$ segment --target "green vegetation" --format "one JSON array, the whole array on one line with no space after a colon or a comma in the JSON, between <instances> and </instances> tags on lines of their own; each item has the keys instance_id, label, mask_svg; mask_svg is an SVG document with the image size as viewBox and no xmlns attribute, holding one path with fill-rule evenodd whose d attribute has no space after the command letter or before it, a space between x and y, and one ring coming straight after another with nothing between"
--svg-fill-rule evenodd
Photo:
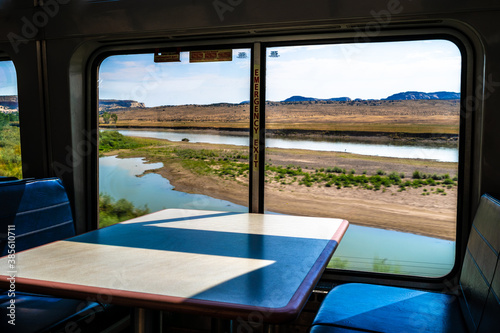
<instances>
[{"instance_id":1,"label":"green vegetation","mask_svg":"<svg viewBox=\"0 0 500 333\"><path fill-rule=\"evenodd\" d=\"M112 120L116 125L118 118L118 117L116 113L114 113L104 112L102 115L103 120L105 124L109 124Z\"/></svg>"},{"instance_id":2,"label":"green vegetation","mask_svg":"<svg viewBox=\"0 0 500 333\"><path fill-rule=\"evenodd\" d=\"M357 187L372 190L379 190L383 187L399 186L400 192L406 190L406 188L417 188L425 186L434 186L441 185L456 186L457 184L448 174L440 175L424 175L421 177L404 181L404 174L393 172L388 173L382 170L377 170L374 175L368 176L365 171L360 175L356 175L352 170L348 173L343 169L336 167L316 169L314 172L305 171L300 168L289 164L287 167L270 165L266 165L268 183L275 181L284 185L296 182L300 185L310 187L314 185L323 185L326 187L335 187L339 189L343 187ZM423 175L419 171L415 171L415 174Z\"/></svg>"},{"instance_id":3,"label":"green vegetation","mask_svg":"<svg viewBox=\"0 0 500 333\"><path fill-rule=\"evenodd\" d=\"M125 136L116 131L99 131L99 152L103 153L119 149L133 149L145 146L144 140L140 140L138 139Z\"/></svg>"},{"instance_id":4,"label":"green vegetation","mask_svg":"<svg viewBox=\"0 0 500 333\"><path fill-rule=\"evenodd\" d=\"M10 125L15 125L19 120L19 116L17 112L8 114L0 113L0 176L11 176L19 178L22 178L22 166L21 157L20 136L19 127Z\"/></svg>"},{"instance_id":5,"label":"green vegetation","mask_svg":"<svg viewBox=\"0 0 500 333\"><path fill-rule=\"evenodd\" d=\"M346 259L342 259L337 257L333 257L335 258L332 258L328 265L328 268L343 269L347 269L349 264L348 260Z\"/></svg>"},{"instance_id":6,"label":"green vegetation","mask_svg":"<svg viewBox=\"0 0 500 333\"><path fill-rule=\"evenodd\" d=\"M10 124L11 123L18 123L19 121L19 112L5 113L0 112L0 128L2 128Z\"/></svg>"},{"instance_id":7,"label":"green vegetation","mask_svg":"<svg viewBox=\"0 0 500 333\"><path fill-rule=\"evenodd\" d=\"M248 177L249 167L248 160L248 156L239 152L230 150L214 150L200 149L202 150L175 147L172 150L171 156L181 159L182 166L200 175L215 174L223 178L233 180L240 176L243 177Z\"/></svg>"},{"instance_id":8,"label":"green vegetation","mask_svg":"<svg viewBox=\"0 0 500 333\"><path fill-rule=\"evenodd\" d=\"M400 274L404 274L401 269L401 264L394 264L387 261L387 259L381 259L378 257L374 257L372 262L370 271L375 272L383 273ZM351 269L350 266L349 260L336 257L332 258L327 267L335 269ZM356 270L360 270L357 267Z\"/></svg>"},{"instance_id":9,"label":"green vegetation","mask_svg":"<svg viewBox=\"0 0 500 333\"><path fill-rule=\"evenodd\" d=\"M401 274L401 269L400 265L394 265L387 262L387 259L381 259L375 256L372 267L374 272L387 273L397 274Z\"/></svg>"},{"instance_id":10,"label":"green vegetation","mask_svg":"<svg viewBox=\"0 0 500 333\"><path fill-rule=\"evenodd\" d=\"M146 205L144 208L137 208L130 202L125 199L120 199L115 202L109 195L101 194L99 196L99 226L100 228L114 224L137 217L144 215L150 212Z\"/></svg>"}]
</instances>

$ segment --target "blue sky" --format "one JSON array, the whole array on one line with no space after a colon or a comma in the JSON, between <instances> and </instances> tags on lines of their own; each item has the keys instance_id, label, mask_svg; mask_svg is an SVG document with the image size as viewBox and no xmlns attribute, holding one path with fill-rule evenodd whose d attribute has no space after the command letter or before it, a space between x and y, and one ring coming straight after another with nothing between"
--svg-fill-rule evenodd
<instances>
[{"instance_id":1,"label":"blue sky","mask_svg":"<svg viewBox=\"0 0 500 333\"><path fill-rule=\"evenodd\" d=\"M154 63L152 54L113 56L106 59L101 63L99 75L99 99L130 99L145 103L149 107L162 105L207 104L219 102L239 103L245 100L249 100L250 49L233 50L233 61L229 62L189 63L189 52L181 52L181 62L165 63ZM240 52L246 52L247 58L241 59L237 57Z\"/></svg>"},{"instance_id":2,"label":"blue sky","mask_svg":"<svg viewBox=\"0 0 500 333\"><path fill-rule=\"evenodd\" d=\"M15 68L12 61L0 61L0 96L9 95L17 95L17 82Z\"/></svg>"},{"instance_id":3,"label":"blue sky","mask_svg":"<svg viewBox=\"0 0 500 333\"><path fill-rule=\"evenodd\" d=\"M302 46L269 48L267 60L267 84L266 99L274 101L283 100L294 95L321 98L344 97L370 99L381 99L398 92L411 91L433 92L438 91L460 92L461 56L457 47L451 42L442 40L421 41ZM232 62L188 63L188 52L181 52L181 63L153 63L153 54L113 56L102 61L99 72L99 91L101 99L130 99L145 103L149 107L162 105L207 104L221 102L237 103L249 100L250 86L250 49L234 49ZM0 62L0 95L13 95L17 93L14 68L11 62ZM241 59L236 56L241 52L245 52L249 57ZM272 51L278 51L279 57L268 57Z\"/></svg>"}]
</instances>

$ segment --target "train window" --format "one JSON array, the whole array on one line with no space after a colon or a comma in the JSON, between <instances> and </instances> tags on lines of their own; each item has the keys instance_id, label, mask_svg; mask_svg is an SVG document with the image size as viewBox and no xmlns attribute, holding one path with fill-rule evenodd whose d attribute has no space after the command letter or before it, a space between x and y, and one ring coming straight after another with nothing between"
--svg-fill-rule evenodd
<instances>
[{"instance_id":1,"label":"train window","mask_svg":"<svg viewBox=\"0 0 500 333\"><path fill-rule=\"evenodd\" d=\"M103 60L99 70L99 149L100 227L142 214L167 208L184 208L225 211L248 211L248 171L250 67L250 49L245 49L159 53L169 62L153 62L154 54L113 55Z\"/></svg>"},{"instance_id":2,"label":"train window","mask_svg":"<svg viewBox=\"0 0 500 333\"><path fill-rule=\"evenodd\" d=\"M15 67L12 61L0 61L0 176L22 178L21 147L20 142L19 119L17 91L17 83Z\"/></svg>"},{"instance_id":3,"label":"train window","mask_svg":"<svg viewBox=\"0 0 500 333\"><path fill-rule=\"evenodd\" d=\"M346 218L351 225L330 263L329 268L433 277L442 276L450 272L454 264L458 177L458 141L460 116L461 54L456 45L447 40L423 40L417 41L324 45L268 47L266 51L266 167L265 202L267 211L302 215Z\"/></svg>"}]
</instances>

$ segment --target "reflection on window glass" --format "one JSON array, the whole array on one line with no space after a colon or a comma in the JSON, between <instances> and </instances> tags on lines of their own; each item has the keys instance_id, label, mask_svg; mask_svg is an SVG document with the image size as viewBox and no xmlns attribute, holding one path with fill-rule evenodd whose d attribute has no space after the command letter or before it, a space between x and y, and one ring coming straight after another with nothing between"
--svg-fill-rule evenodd
<instances>
[{"instance_id":1,"label":"reflection on window glass","mask_svg":"<svg viewBox=\"0 0 500 333\"><path fill-rule=\"evenodd\" d=\"M223 53L232 57L231 61L190 62L189 52L180 52L180 61L155 63L151 54L109 56L101 64L99 74L99 149L100 227L150 212L168 208L180 208L225 211L248 211L248 152L250 69L250 49L238 49ZM204 54L196 53L198 59Z\"/></svg>"},{"instance_id":2,"label":"reflection on window glass","mask_svg":"<svg viewBox=\"0 0 500 333\"><path fill-rule=\"evenodd\" d=\"M454 262L458 177L458 139L459 131L461 56L457 47L451 42L442 40L280 47L267 48L266 161L265 209L270 212L312 216L342 218L350 221L350 227L328 267L332 268L437 277L450 272Z\"/></svg>"},{"instance_id":3,"label":"reflection on window glass","mask_svg":"<svg viewBox=\"0 0 500 333\"><path fill-rule=\"evenodd\" d=\"M0 176L22 178L21 148L20 143L19 118L17 90L17 82L15 68L12 61L0 61Z\"/></svg>"}]
</instances>

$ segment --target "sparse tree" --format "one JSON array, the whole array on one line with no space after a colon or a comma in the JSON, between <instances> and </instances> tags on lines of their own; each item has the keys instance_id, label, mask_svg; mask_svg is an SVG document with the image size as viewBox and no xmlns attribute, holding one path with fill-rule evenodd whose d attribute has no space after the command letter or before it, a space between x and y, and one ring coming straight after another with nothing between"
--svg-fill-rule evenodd
<instances>
[{"instance_id":1,"label":"sparse tree","mask_svg":"<svg viewBox=\"0 0 500 333\"><path fill-rule=\"evenodd\" d=\"M111 114L108 112L104 112L102 116L103 120L105 124L109 124L111 118Z\"/></svg>"},{"instance_id":2,"label":"sparse tree","mask_svg":"<svg viewBox=\"0 0 500 333\"><path fill-rule=\"evenodd\" d=\"M111 119L116 125L118 117L117 114L113 113L112 115L111 113Z\"/></svg>"}]
</instances>

